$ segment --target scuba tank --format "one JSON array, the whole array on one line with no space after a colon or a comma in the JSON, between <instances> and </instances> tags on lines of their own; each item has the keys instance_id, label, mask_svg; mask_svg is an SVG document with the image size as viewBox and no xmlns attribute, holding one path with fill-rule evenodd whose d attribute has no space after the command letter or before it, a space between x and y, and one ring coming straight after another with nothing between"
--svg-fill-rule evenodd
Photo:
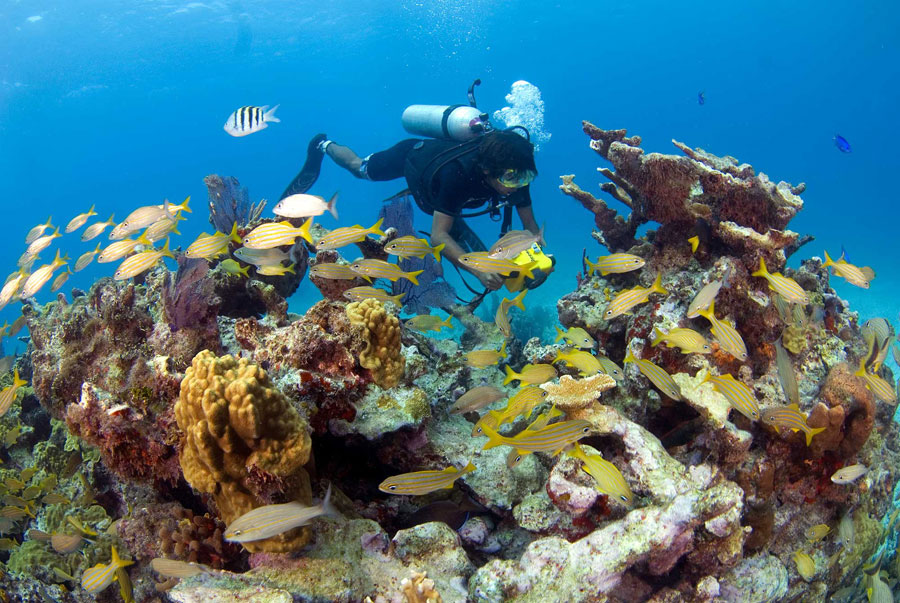
<instances>
[{"instance_id":1,"label":"scuba tank","mask_svg":"<svg viewBox=\"0 0 900 603\"><path fill-rule=\"evenodd\" d=\"M404 129L411 134L433 138L451 139L463 142L477 138L489 129L488 115L480 111L475 107L464 105L411 105L405 109L401 117L401 122Z\"/></svg>"},{"instance_id":2,"label":"scuba tank","mask_svg":"<svg viewBox=\"0 0 900 603\"><path fill-rule=\"evenodd\" d=\"M475 79L468 89L468 105L412 105L406 108L401 117L401 123L404 129L411 134L433 138L449 139L464 142L475 139L492 129L488 114L477 109L474 93L475 87L481 84L481 79Z\"/></svg>"}]
</instances>

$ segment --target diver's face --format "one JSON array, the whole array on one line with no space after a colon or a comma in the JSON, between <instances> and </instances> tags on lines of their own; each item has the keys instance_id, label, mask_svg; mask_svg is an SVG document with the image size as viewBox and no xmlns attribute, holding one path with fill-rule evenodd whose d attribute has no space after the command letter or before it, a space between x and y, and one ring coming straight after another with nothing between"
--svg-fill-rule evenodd
<instances>
[{"instance_id":1,"label":"diver's face","mask_svg":"<svg viewBox=\"0 0 900 603\"><path fill-rule=\"evenodd\" d=\"M503 196L509 195L516 191L519 187L512 187L503 185L498 178L490 176L488 171L484 169L485 180L488 185L499 194Z\"/></svg>"}]
</instances>

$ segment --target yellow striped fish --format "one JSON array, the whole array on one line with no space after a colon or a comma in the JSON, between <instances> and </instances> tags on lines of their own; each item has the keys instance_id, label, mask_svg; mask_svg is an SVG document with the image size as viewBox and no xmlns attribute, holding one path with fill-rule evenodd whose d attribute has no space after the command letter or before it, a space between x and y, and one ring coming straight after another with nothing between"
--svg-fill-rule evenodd
<instances>
[{"instance_id":1,"label":"yellow striped fish","mask_svg":"<svg viewBox=\"0 0 900 603\"><path fill-rule=\"evenodd\" d=\"M488 426L482 426L483 434L488 437L488 442L482 447L486 450L501 445L511 446L524 455L536 452L547 452L554 456L578 440L589 435L591 430L590 423L585 420L571 420L552 424L537 430L526 430L513 437L502 436Z\"/></svg>"},{"instance_id":2,"label":"yellow striped fish","mask_svg":"<svg viewBox=\"0 0 900 603\"><path fill-rule=\"evenodd\" d=\"M158 221L167 217L174 218L176 211L174 207L166 200L163 205L150 205L140 207L130 213L123 222L119 223L111 232L109 236L109 240L118 240L123 238L131 233L147 227Z\"/></svg>"},{"instance_id":3,"label":"yellow striped fish","mask_svg":"<svg viewBox=\"0 0 900 603\"><path fill-rule=\"evenodd\" d=\"M107 263L115 261L124 257L132 252L137 245L141 245L152 246L152 242L148 240L141 235L136 239L126 239L112 243L103 250L97 258L97 263Z\"/></svg>"},{"instance_id":4,"label":"yellow striped fish","mask_svg":"<svg viewBox=\"0 0 900 603\"><path fill-rule=\"evenodd\" d=\"M0 308L1 308L8 304L16 295L29 276L24 270L21 270L17 273L15 273L9 278L0 291Z\"/></svg>"},{"instance_id":5,"label":"yellow striped fish","mask_svg":"<svg viewBox=\"0 0 900 603\"><path fill-rule=\"evenodd\" d=\"M647 288L639 286L619 292L610 303L604 315L605 320L610 320L624 314L629 314L634 307L649 300L649 296L653 293L667 294L669 292L661 286L661 273L658 273L654 282L651 286Z\"/></svg>"},{"instance_id":6,"label":"yellow striped fish","mask_svg":"<svg viewBox=\"0 0 900 603\"><path fill-rule=\"evenodd\" d=\"M499 351L491 350L474 350L466 353L466 361L468 366L475 368L485 368L499 363L500 359L507 359L506 342L504 341Z\"/></svg>"},{"instance_id":7,"label":"yellow striped fish","mask_svg":"<svg viewBox=\"0 0 900 603\"><path fill-rule=\"evenodd\" d=\"M452 316L448 315L446 319L442 320L439 316L428 314L424 314L415 316L405 321L404 325L415 330L423 332L428 331L440 332L443 327L452 328Z\"/></svg>"},{"instance_id":8,"label":"yellow striped fish","mask_svg":"<svg viewBox=\"0 0 900 603\"><path fill-rule=\"evenodd\" d=\"M461 469L452 466L440 471L430 470L406 473L387 478L379 484L379 490L385 493L403 495L423 495L441 489L449 489L453 487L455 481L463 475L475 471L476 467L470 461Z\"/></svg>"},{"instance_id":9,"label":"yellow striped fish","mask_svg":"<svg viewBox=\"0 0 900 603\"><path fill-rule=\"evenodd\" d=\"M432 247L427 239L409 235L394 239L384 246L384 251L389 254L398 256L402 258L416 257L423 258L430 254L434 256L435 261L440 262L441 258L440 252L446 245L442 243L436 246Z\"/></svg>"},{"instance_id":10,"label":"yellow striped fish","mask_svg":"<svg viewBox=\"0 0 900 603\"><path fill-rule=\"evenodd\" d=\"M518 265L512 260L504 258L493 258L489 257L488 252L471 252L459 256L460 263L469 268L475 271L485 273L496 274L507 276L516 271L524 275L529 278L534 278L532 271L536 264L534 262L524 265Z\"/></svg>"},{"instance_id":11,"label":"yellow striped fish","mask_svg":"<svg viewBox=\"0 0 900 603\"><path fill-rule=\"evenodd\" d=\"M655 347L660 343L665 342L668 348L678 347L683 354L693 353L706 354L711 353L711 347L704 337L700 333L688 328L671 328L668 333L664 333L659 329L655 327L656 338L652 341L651 345Z\"/></svg>"},{"instance_id":12,"label":"yellow striped fish","mask_svg":"<svg viewBox=\"0 0 900 603\"><path fill-rule=\"evenodd\" d=\"M545 427L554 419L565 414L554 405L549 410L538 415L532 423L527 426L523 432L528 431L537 431ZM518 465L527 455L522 455L517 449L513 449L508 453L507 460L507 466L511 469Z\"/></svg>"},{"instance_id":13,"label":"yellow striped fish","mask_svg":"<svg viewBox=\"0 0 900 603\"><path fill-rule=\"evenodd\" d=\"M212 234L201 233L188 247L184 252L185 257L192 258L202 258L205 260L210 260L220 255L224 255L228 253L228 245L233 241L239 245L243 243L242 239L237 235L237 221L231 227L231 232L227 234L216 231Z\"/></svg>"},{"instance_id":14,"label":"yellow striped fish","mask_svg":"<svg viewBox=\"0 0 900 603\"><path fill-rule=\"evenodd\" d=\"M17 261L17 267L27 272L30 271L35 261L39 258L39 254L28 254L27 252L23 253Z\"/></svg>"},{"instance_id":15,"label":"yellow striped fish","mask_svg":"<svg viewBox=\"0 0 900 603\"><path fill-rule=\"evenodd\" d=\"M292 263L288 266L276 265L265 265L256 267L257 274L267 276L282 276L289 272L289 273L296 274L294 268L296 263Z\"/></svg>"},{"instance_id":16,"label":"yellow striped fish","mask_svg":"<svg viewBox=\"0 0 900 603\"><path fill-rule=\"evenodd\" d=\"M523 415L527 418L533 412L534 408L546 399L549 394L544 390L535 386L528 386L522 389L509 399L505 407L499 410L498 422L496 426L492 426L493 430L497 428L505 423L510 422Z\"/></svg>"},{"instance_id":17,"label":"yellow striped fish","mask_svg":"<svg viewBox=\"0 0 900 603\"><path fill-rule=\"evenodd\" d=\"M574 350L568 351L558 350L552 362L562 362L569 366L577 368L582 376L588 376L600 373L606 373L598 358L591 353L580 350Z\"/></svg>"},{"instance_id":18,"label":"yellow striped fish","mask_svg":"<svg viewBox=\"0 0 900 603\"><path fill-rule=\"evenodd\" d=\"M25 253L33 256L38 254L49 246L54 238L57 238L62 236L57 227L52 234L39 237L32 242L25 251Z\"/></svg>"},{"instance_id":19,"label":"yellow striped fish","mask_svg":"<svg viewBox=\"0 0 900 603\"><path fill-rule=\"evenodd\" d=\"M350 268L349 264L327 263L318 263L310 267L309 272L310 276L327 279L344 280L352 280L361 277Z\"/></svg>"},{"instance_id":20,"label":"yellow striped fish","mask_svg":"<svg viewBox=\"0 0 900 603\"><path fill-rule=\"evenodd\" d=\"M601 453L590 454L577 443L567 454L582 461L584 471L594 479L596 489L612 498L616 499L628 506L633 504L633 494L622 474L614 464L602 458Z\"/></svg>"},{"instance_id":21,"label":"yellow striped fish","mask_svg":"<svg viewBox=\"0 0 900 603\"><path fill-rule=\"evenodd\" d=\"M56 256L52 263L41 266L26 279L19 297L24 300L36 294L52 276L57 269L67 264L68 256L60 257L60 252L58 249Z\"/></svg>"},{"instance_id":22,"label":"yellow striped fish","mask_svg":"<svg viewBox=\"0 0 900 603\"><path fill-rule=\"evenodd\" d=\"M758 420L760 417L758 402L751 388L739 381L735 380L731 374L716 376L708 374L703 381L703 383L712 383L713 387L726 398L732 407L751 420Z\"/></svg>"},{"instance_id":23,"label":"yellow striped fish","mask_svg":"<svg viewBox=\"0 0 900 603\"><path fill-rule=\"evenodd\" d=\"M152 242L160 241L173 233L178 235L182 234L177 229L177 223L187 218L180 216L173 219L167 217L152 224L146 228L143 234L146 238Z\"/></svg>"},{"instance_id":24,"label":"yellow striped fish","mask_svg":"<svg viewBox=\"0 0 900 603\"><path fill-rule=\"evenodd\" d=\"M877 398L890 404L895 404L897 400L896 394L892 385L884 379L877 375L868 372L865 367L865 356L860 361L860 368L854 374L864 378L867 387Z\"/></svg>"},{"instance_id":25,"label":"yellow striped fish","mask_svg":"<svg viewBox=\"0 0 900 603\"><path fill-rule=\"evenodd\" d=\"M81 581L81 585L88 593L95 594L101 592L113 582L116 576L116 569L133 564L133 561L127 560L122 560L119 556L114 546L111 546L111 552L112 558L109 564L98 564L84 571Z\"/></svg>"},{"instance_id":26,"label":"yellow striped fish","mask_svg":"<svg viewBox=\"0 0 900 603\"><path fill-rule=\"evenodd\" d=\"M111 214L110 218L105 222L101 222L95 223L87 227L87 228L81 237L81 241L84 242L90 241L98 236L109 226L113 226L116 224L113 222L114 214Z\"/></svg>"},{"instance_id":27,"label":"yellow striped fish","mask_svg":"<svg viewBox=\"0 0 900 603\"><path fill-rule=\"evenodd\" d=\"M54 228L51 222L53 216L49 216L47 222L43 224L40 224L30 229L26 236L25 241L26 245L30 245L33 241L39 238L49 228Z\"/></svg>"},{"instance_id":28,"label":"yellow striped fish","mask_svg":"<svg viewBox=\"0 0 900 603\"><path fill-rule=\"evenodd\" d=\"M557 335L554 343L564 339L570 344L578 348L587 349L592 349L596 346L596 342L582 327L570 327L566 332L556 326Z\"/></svg>"},{"instance_id":29,"label":"yellow striped fish","mask_svg":"<svg viewBox=\"0 0 900 603\"><path fill-rule=\"evenodd\" d=\"M384 278L392 281L396 281L403 277L408 280L414 285L418 286L417 276L425 270L407 272L403 271L398 265L377 259L358 259L350 264L350 268L356 273L369 282L373 279Z\"/></svg>"},{"instance_id":30,"label":"yellow striped fish","mask_svg":"<svg viewBox=\"0 0 900 603\"><path fill-rule=\"evenodd\" d=\"M612 377L618 382L624 380L624 375L621 367L620 367L609 358L602 355L598 355L597 358L601 366L605 373Z\"/></svg>"},{"instance_id":31,"label":"yellow striped fish","mask_svg":"<svg viewBox=\"0 0 900 603\"><path fill-rule=\"evenodd\" d=\"M472 437L483 435L483 428L486 426L491 429L496 430L499 426L499 421L501 417L501 413L498 411L489 411L484 414L474 426L472 432Z\"/></svg>"},{"instance_id":32,"label":"yellow striped fish","mask_svg":"<svg viewBox=\"0 0 900 603\"><path fill-rule=\"evenodd\" d=\"M74 272L78 272L88 266L93 260L96 255L100 253L101 249L101 243L98 242L97 246L95 250L86 252L79 257L76 262L74 268Z\"/></svg>"},{"instance_id":33,"label":"yellow striped fish","mask_svg":"<svg viewBox=\"0 0 900 603\"><path fill-rule=\"evenodd\" d=\"M402 308L402 300L406 293L405 291L396 295L391 295L386 291L382 289L369 286L361 286L346 290L343 294L345 298L354 301L361 301L370 298L375 299L383 303L391 302Z\"/></svg>"},{"instance_id":34,"label":"yellow striped fish","mask_svg":"<svg viewBox=\"0 0 900 603\"><path fill-rule=\"evenodd\" d=\"M17 368L14 368L13 383L0 391L0 417L6 414L6 413L15 401L17 393L20 387L27 385L27 381L20 378L17 371Z\"/></svg>"},{"instance_id":35,"label":"yellow striped fish","mask_svg":"<svg viewBox=\"0 0 900 603\"><path fill-rule=\"evenodd\" d=\"M64 230L66 234L73 232L83 226L91 216L98 215L94 210L96 205L92 205L88 211L88 212L80 214L75 217L69 222Z\"/></svg>"},{"instance_id":36,"label":"yellow striped fish","mask_svg":"<svg viewBox=\"0 0 900 603\"><path fill-rule=\"evenodd\" d=\"M848 465L837 470L830 478L833 483L840 485L848 485L853 483L867 473L868 469L865 465L859 464Z\"/></svg>"},{"instance_id":37,"label":"yellow striped fish","mask_svg":"<svg viewBox=\"0 0 900 603\"><path fill-rule=\"evenodd\" d=\"M843 253L837 261L834 261L825 250L825 261L822 266L823 268L832 267L834 274L845 279L848 282L859 287L868 289L871 281L875 275L873 270L868 267L864 267L860 268L845 261Z\"/></svg>"},{"instance_id":38,"label":"yellow striped fish","mask_svg":"<svg viewBox=\"0 0 900 603\"><path fill-rule=\"evenodd\" d=\"M510 337L512 333L508 313L509 309L514 306L524 311L525 308L523 300L528 290L523 288L521 292L512 299L503 298L495 315L495 323L501 331L506 337Z\"/></svg>"},{"instance_id":39,"label":"yellow striped fish","mask_svg":"<svg viewBox=\"0 0 900 603\"><path fill-rule=\"evenodd\" d=\"M52 283L50 288L51 292L58 291L65 283L68 279L71 274L73 274L72 271L67 269L65 272L61 273L56 277Z\"/></svg>"},{"instance_id":40,"label":"yellow striped fish","mask_svg":"<svg viewBox=\"0 0 900 603\"><path fill-rule=\"evenodd\" d=\"M488 251L489 258L499 258L513 259L525 251L534 247L539 243L545 244L543 237L544 227L542 226L538 233L533 233L527 230L510 230L494 243Z\"/></svg>"},{"instance_id":41,"label":"yellow striped fish","mask_svg":"<svg viewBox=\"0 0 900 603\"><path fill-rule=\"evenodd\" d=\"M343 227L334 229L317 241L316 248L318 251L330 249L336 249L345 246L349 244L363 241L369 234L381 236L385 236L384 232L380 230L384 218L380 218L373 226L367 228L357 225L350 227Z\"/></svg>"},{"instance_id":42,"label":"yellow striped fish","mask_svg":"<svg viewBox=\"0 0 900 603\"><path fill-rule=\"evenodd\" d=\"M797 550L792 556L796 566L799 575L808 582L814 577L816 569L814 560L807 554Z\"/></svg>"},{"instance_id":43,"label":"yellow striped fish","mask_svg":"<svg viewBox=\"0 0 900 603\"><path fill-rule=\"evenodd\" d=\"M315 518L328 514L332 515L336 513L330 502L331 492L330 483L322 503L310 506L297 502L267 505L253 509L234 520L226 528L223 536L226 541L239 543L255 541L273 537L298 527L306 525Z\"/></svg>"},{"instance_id":44,"label":"yellow striped fish","mask_svg":"<svg viewBox=\"0 0 900 603\"><path fill-rule=\"evenodd\" d=\"M115 280L122 280L136 276L150 269L163 257L175 258L169 248L169 241L167 239L162 249L153 249L141 252L127 258L119 265L113 276Z\"/></svg>"},{"instance_id":45,"label":"yellow striped fish","mask_svg":"<svg viewBox=\"0 0 900 603\"><path fill-rule=\"evenodd\" d=\"M293 245L299 236L308 242L313 243L309 231L313 218L309 218L299 227L294 227L289 221L266 223L257 227L243 238L243 246L250 249L268 249L285 245Z\"/></svg>"},{"instance_id":46,"label":"yellow striped fish","mask_svg":"<svg viewBox=\"0 0 900 603\"><path fill-rule=\"evenodd\" d=\"M646 377L664 394L674 400L682 400L680 388L674 380L665 370L648 360L641 359L637 359L629 349L623 363L634 363L642 374Z\"/></svg>"},{"instance_id":47,"label":"yellow striped fish","mask_svg":"<svg viewBox=\"0 0 900 603\"><path fill-rule=\"evenodd\" d=\"M588 266L588 275L592 276L596 270L599 270L602 276L612 273L625 273L640 269L645 265L645 261L642 257L625 253L615 253L613 254L599 257L597 262L593 263L589 260L585 259Z\"/></svg>"},{"instance_id":48,"label":"yellow striped fish","mask_svg":"<svg viewBox=\"0 0 900 603\"><path fill-rule=\"evenodd\" d=\"M506 385L514 380L520 380L520 386L527 384L540 384L555 378L558 374L556 368L549 364L529 364L524 366L521 372L516 372L511 369L509 365L505 365L506 376L502 384Z\"/></svg>"},{"instance_id":49,"label":"yellow striped fish","mask_svg":"<svg viewBox=\"0 0 900 603\"><path fill-rule=\"evenodd\" d=\"M760 257L760 269L752 273L752 276L762 277L768 281L770 289L781 295L784 299L790 303L798 303L804 305L809 304L809 299L807 294L803 288L792 278L783 276L782 274L777 272L773 274L768 272L764 259Z\"/></svg>"},{"instance_id":50,"label":"yellow striped fish","mask_svg":"<svg viewBox=\"0 0 900 603\"><path fill-rule=\"evenodd\" d=\"M825 430L825 427L819 428L812 428L807 425L807 417L801 413L798 404L792 404L789 406L777 406L764 409L761 414L761 419L763 423L772 427L779 433L781 428L789 429L794 432L801 431L805 433L807 447L811 444L813 436Z\"/></svg>"},{"instance_id":51,"label":"yellow striped fish","mask_svg":"<svg viewBox=\"0 0 900 603\"><path fill-rule=\"evenodd\" d=\"M699 314L708 320L711 324L711 331L718 342L722 350L730 354L741 361L745 361L748 356L746 346L740 334L732 325L725 321L721 321L716 318L714 313L715 309L714 302L712 302L707 310L699 310Z\"/></svg>"}]
</instances>

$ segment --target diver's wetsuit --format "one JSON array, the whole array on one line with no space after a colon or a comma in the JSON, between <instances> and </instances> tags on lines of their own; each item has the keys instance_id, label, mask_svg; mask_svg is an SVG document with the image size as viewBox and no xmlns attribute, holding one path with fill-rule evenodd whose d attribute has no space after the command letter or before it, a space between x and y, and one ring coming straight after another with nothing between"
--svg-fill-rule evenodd
<instances>
[{"instance_id":1,"label":"diver's wetsuit","mask_svg":"<svg viewBox=\"0 0 900 603\"><path fill-rule=\"evenodd\" d=\"M450 215L456 215L467 209L478 208L493 199L499 199L500 195L484 182L484 175L477 165L477 153L471 152L452 159L436 170L430 183L420 181L425 176L421 169L438 154L460 146L460 142L440 139L405 139L386 150L374 153L365 159L360 171L365 178L375 181L391 180L405 176L410 189L415 194L428 199L417 198L418 205L430 214L436 211ZM517 190L505 199L509 204L516 207L531 206L529 187L525 186Z\"/></svg>"}]
</instances>

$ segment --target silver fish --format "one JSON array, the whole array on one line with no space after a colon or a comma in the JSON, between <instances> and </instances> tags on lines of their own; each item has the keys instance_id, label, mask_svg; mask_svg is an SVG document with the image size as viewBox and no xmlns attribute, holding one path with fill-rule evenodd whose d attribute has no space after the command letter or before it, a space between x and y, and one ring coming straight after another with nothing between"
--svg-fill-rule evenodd
<instances>
[{"instance_id":1,"label":"silver fish","mask_svg":"<svg viewBox=\"0 0 900 603\"><path fill-rule=\"evenodd\" d=\"M247 542L260 540L276 536L297 527L308 524L311 520L326 514L336 514L330 502L331 490L330 484L322 504L307 506L297 502L267 505L253 509L233 521L225 530L224 539L231 542Z\"/></svg>"},{"instance_id":2,"label":"silver fish","mask_svg":"<svg viewBox=\"0 0 900 603\"><path fill-rule=\"evenodd\" d=\"M275 112L280 105L276 105L271 109L266 105L261 107L255 106L245 106L238 109L229 116L223 128L230 135L236 137L242 137L262 130L267 128L269 122L276 123L280 123L280 119L275 116Z\"/></svg>"},{"instance_id":3,"label":"silver fish","mask_svg":"<svg viewBox=\"0 0 900 603\"><path fill-rule=\"evenodd\" d=\"M831 477L831 481L836 484L843 485L851 484L868 472L868 468L864 465L860 464L849 465L836 471Z\"/></svg>"},{"instance_id":4,"label":"silver fish","mask_svg":"<svg viewBox=\"0 0 900 603\"><path fill-rule=\"evenodd\" d=\"M457 399L450 409L451 413L458 414L478 410L504 397L505 393L501 390L492 386L481 386L471 389Z\"/></svg>"},{"instance_id":5,"label":"silver fish","mask_svg":"<svg viewBox=\"0 0 900 603\"><path fill-rule=\"evenodd\" d=\"M166 577L185 578L197 575L203 573L212 573L214 570L206 565L192 562L186 562L172 559L154 558L151 562L151 567L159 574Z\"/></svg>"},{"instance_id":6,"label":"silver fish","mask_svg":"<svg viewBox=\"0 0 900 603\"><path fill-rule=\"evenodd\" d=\"M488 252L488 256L495 259L513 259L525 250L530 248L535 244L543 241L543 235L544 229L543 225L538 233L532 233L526 230L511 230L501 237L498 241L493 244Z\"/></svg>"},{"instance_id":7,"label":"silver fish","mask_svg":"<svg viewBox=\"0 0 900 603\"><path fill-rule=\"evenodd\" d=\"M776 362L778 377L783 390L789 404L795 404L799 405L799 391L796 376L787 353L779 339L775 341L776 355Z\"/></svg>"}]
</instances>

